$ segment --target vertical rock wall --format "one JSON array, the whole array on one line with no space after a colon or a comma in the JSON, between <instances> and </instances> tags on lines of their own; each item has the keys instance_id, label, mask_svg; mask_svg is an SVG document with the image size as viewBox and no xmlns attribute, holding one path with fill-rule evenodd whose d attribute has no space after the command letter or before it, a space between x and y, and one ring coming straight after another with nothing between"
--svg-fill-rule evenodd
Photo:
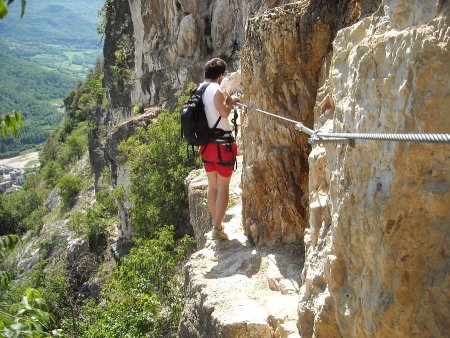
<instances>
[{"instance_id":1,"label":"vertical rock wall","mask_svg":"<svg viewBox=\"0 0 450 338\"><path fill-rule=\"evenodd\" d=\"M449 237L450 211L450 147L446 145L365 141L357 141L354 147L344 144L327 144L323 147L315 147L310 156L310 229L306 232L305 241L307 249L299 309L299 327L302 337L444 337L450 332L449 294L450 282ZM324 130L340 132L419 133L448 133L450 129L448 110L450 84L448 2L428 1L385 0L376 14L338 32L333 44L333 53L323 67L324 79L316 104L316 126Z\"/></svg>"},{"instance_id":2,"label":"vertical rock wall","mask_svg":"<svg viewBox=\"0 0 450 338\"><path fill-rule=\"evenodd\" d=\"M205 61L214 56L220 56L230 61L235 60L236 52L242 45L242 35L243 30L241 4L233 0L219 1L186 1L182 0L166 1L153 1L129 0L133 25L135 45L135 74L131 99L132 103L141 103L145 105L158 105L167 104L172 105L176 102L175 93L192 81L197 82L203 80L203 68Z\"/></svg>"},{"instance_id":3,"label":"vertical rock wall","mask_svg":"<svg viewBox=\"0 0 450 338\"><path fill-rule=\"evenodd\" d=\"M134 58L135 52L134 47L133 28L130 9L127 0L115 0L113 1L108 1L106 15L108 19L105 27L104 58L104 76L103 83L108 95L111 107L108 112L105 123L109 127L116 125L123 117L131 116L131 104L130 95L131 91L130 80L133 76L132 71L134 67Z\"/></svg>"},{"instance_id":4,"label":"vertical rock wall","mask_svg":"<svg viewBox=\"0 0 450 338\"><path fill-rule=\"evenodd\" d=\"M241 59L243 83L248 103L264 110L301 122L307 126L312 128L314 115L313 111L322 61L331 48L331 43L337 27L352 19L355 14L359 17L360 8L355 1L299 1L295 3L275 8L249 20L246 35L246 42ZM244 231L258 244L272 244L276 242L298 242L302 240L304 230L308 224L308 156L310 149L305 135L294 129L294 125L254 111L250 110L243 123L244 168L243 177L243 207Z\"/></svg>"},{"instance_id":5,"label":"vertical rock wall","mask_svg":"<svg viewBox=\"0 0 450 338\"><path fill-rule=\"evenodd\" d=\"M192 81L198 82L203 80L203 68L206 61L213 57L221 57L225 59L231 69L236 68L237 52L242 48L244 41L244 26L248 17L259 13L268 8L293 1L266 0L248 1L226 0L222 1L204 0L185 1L187 0L155 1L129 0L135 43L135 66L131 96L132 104L141 103L147 105L173 104L176 100L174 94Z\"/></svg>"}]
</instances>

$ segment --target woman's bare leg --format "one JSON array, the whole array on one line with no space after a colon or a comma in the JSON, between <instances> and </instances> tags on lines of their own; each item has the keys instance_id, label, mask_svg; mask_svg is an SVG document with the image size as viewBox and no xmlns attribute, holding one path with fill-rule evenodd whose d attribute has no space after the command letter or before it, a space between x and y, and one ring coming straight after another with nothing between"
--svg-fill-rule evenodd
<instances>
[{"instance_id":1,"label":"woman's bare leg","mask_svg":"<svg viewBox=\"0 0 450 338\"><path fill-rule=\"evenodd\" d=\"M217 174L217 178L216 183L217 181L216 197L215 212L213 216L214 225L217 230L222 229L222 222L228 205L229 195L229 188L231 177L223 177Z\"/></svg>"},{"instance_id":2,"label":"woman's bare leg","mask_svg":"<svg viewBox=\"0 0 450 338\"><path fill-rule=\"evenodd\" d=\"M207 201L209 209L210 210L213 221L214 223L216 212L217 188L217 176L218 176L216 171L212 171L214 172L207 172L208 182Z\"/></svg>"}]
</instances>

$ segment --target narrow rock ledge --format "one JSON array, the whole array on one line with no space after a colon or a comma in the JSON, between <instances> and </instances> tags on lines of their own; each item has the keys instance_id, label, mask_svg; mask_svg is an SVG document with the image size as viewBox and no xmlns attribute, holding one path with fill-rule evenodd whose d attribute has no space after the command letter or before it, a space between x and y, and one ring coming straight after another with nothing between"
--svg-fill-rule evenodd
<instances>
[{"instance_id":1,"label":"narrow rock ledge","mask_svg":"<svg viewBox=\"0 0 450 338\"><path fill-rule=\"evenodd\" d=\"M301 278L303 247L299 245L283 245L271 247L257 247L248 241L241 226L241 215L242 207L240 191L241 169L243 164L239 163L239 171L233 174L230 190L230 200L234 205L228 210L224 226L230 241L216 241L211 239L211 231L206 232L204 248L194 254L186 266L185 288L186 292L186 304L183 312L178 334L179 338L196 337L246 338L299 337L296 325L299 286ZM199 178L197 173L196 178L197 187ZM196 234L196 239L204 234ZM206 203L201 203L206 208Z\"/></svg>"}]
</instances>

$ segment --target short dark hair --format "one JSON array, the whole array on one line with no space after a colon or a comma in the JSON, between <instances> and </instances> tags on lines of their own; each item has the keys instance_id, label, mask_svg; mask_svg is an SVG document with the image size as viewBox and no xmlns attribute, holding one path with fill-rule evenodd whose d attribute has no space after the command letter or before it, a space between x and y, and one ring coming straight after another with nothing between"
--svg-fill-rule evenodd
<instances>
[{"instance_id":1,"label":"short dark hair","mask_svg":"<svg viewBox=\"0 0 450 338\"><path fill-rule=\"evenodd\" d=\"M214 80L218 78L219 76L224 74L226 70L227 66L224 60L223 60L219 58L213 58L206 63L205 68L205 78L208 79Z\"/></svg>"}]
</instances>

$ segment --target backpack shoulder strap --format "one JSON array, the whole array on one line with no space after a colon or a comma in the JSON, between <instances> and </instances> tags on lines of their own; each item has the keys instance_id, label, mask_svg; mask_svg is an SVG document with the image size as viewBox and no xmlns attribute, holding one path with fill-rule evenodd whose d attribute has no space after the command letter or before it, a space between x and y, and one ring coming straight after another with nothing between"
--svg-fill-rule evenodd
<instances>
[{"instance_id":1,"label":"backpack shoulder strap","mask_svg":"<svg viewBox=\"0 0 450 338\"><path fill-rule=\"evenodd\" d=\"M220 115L213 127L212 130L216 129L216 128L219 123L221 119L221 117Z\"/></svg>"},{"instance_id":2,"label":"backpack shoulder strap","mask_svg":"<svg viewBox=\"0 0 450 338\"><path fill-rule=\"evenodd\" d=\"M209 85L209 83L206 83L202 85L197 88L197 93L200 95L202 95L206 89Z\"/></svg>"}]
</instances>

